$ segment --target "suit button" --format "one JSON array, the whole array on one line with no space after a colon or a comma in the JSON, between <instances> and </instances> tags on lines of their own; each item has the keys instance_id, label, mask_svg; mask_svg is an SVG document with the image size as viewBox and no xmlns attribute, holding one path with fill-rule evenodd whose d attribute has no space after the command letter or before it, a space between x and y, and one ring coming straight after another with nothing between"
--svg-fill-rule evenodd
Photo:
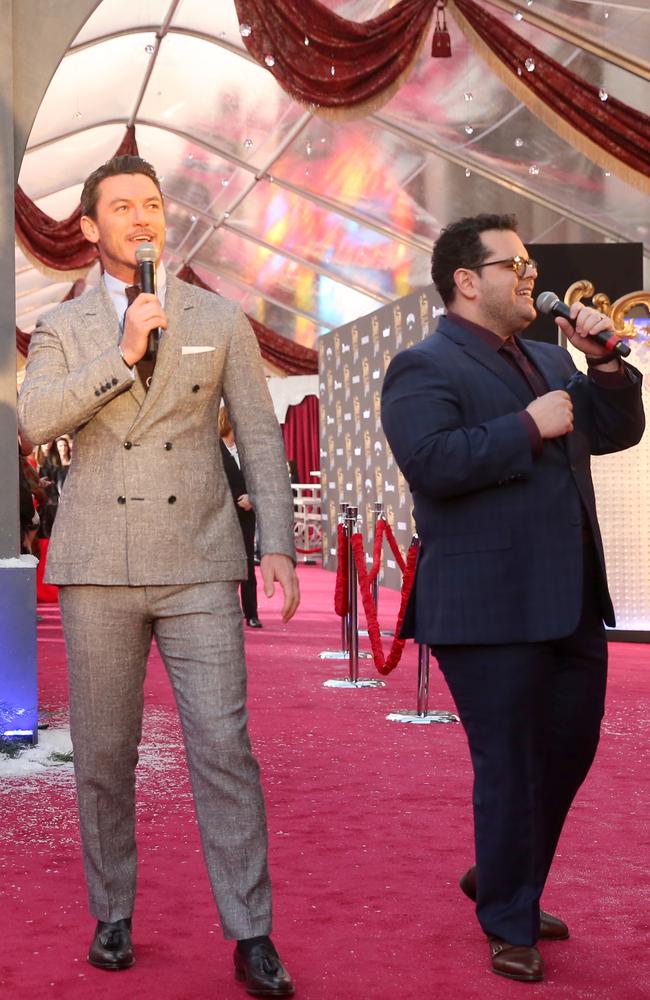
<instances>
[{"instance_id":1,"label":"suit button","mask_svg":"<svg viewBox=\"0 0 650 1000\"><path fill-rule=\"evenodd\" d=\"M196 384L192 386L192 392L195 393L199 391L200 387L198 384Z\"/></svg>"},{"instance_id":2,"label":"suit button","mask_svg":"<svg viewBox=\"0 0 650 1000\"><path fill-rule=\"evenodd\" d=\"M111 384L114 386L118 384L118 379L114 377L113 377L111 381Z\"/></svg>"},{"instance_id":3,"label":"suit button","mask_svg":"<svg viewBox=\"0 0 650 1000\"><path fill-rule=\"evenodd\" d=\"M168 497L168 503L170 504L174 504L176 501L176 496L172 495Z\"/></svg>"},{"instance_id":4,"label":"suit button","mask_svg":"<svg viewBox=\"0 0 650 1000\"><path fill-rule=\"evenodd\" d=\"M118 496L117 500L118 504L124 505L126 502L126 497L122 495Z\"/></svg>"},{"instance_id":5,"label":"suit button","mask_svg":"<svg viewBox=\"0 0 650 1000\"><path fill-rule=\"evenodd\" d=\"M168 451L173 449L173 444L170 442L165 442L164 447L164 449Z\"/></svg>"},{"instance_id":6,"label":"suit button","mask_svg":"<svg viewBox=\"0 0 650 1000\"><path fill-rule=\"evenodd\" d=\"M101 393L107 392L106 391L106 387L105 385L101 385L100 388Z\"/></svg>"},{"instance_id":7,"label":"suit button","mask_svg":"<svg viewBox=\"0 0 650 1000\"><path fill-rule=\"evenodd\" d=\"M95 390L95 395L98 396L102 395L101 394L100 390L98 389Z\"/></svg>"},{"instance_id":8,"label":"suit button","mask_svg":"<svg viewBox=\"0 0 650 1000\"><path fill-rule=\"evenodd\" d=\"M124 447L126 450L130 450L132 447L132 442L127 440L127 441L124 442Z\"/></svg>"}]
</instances>

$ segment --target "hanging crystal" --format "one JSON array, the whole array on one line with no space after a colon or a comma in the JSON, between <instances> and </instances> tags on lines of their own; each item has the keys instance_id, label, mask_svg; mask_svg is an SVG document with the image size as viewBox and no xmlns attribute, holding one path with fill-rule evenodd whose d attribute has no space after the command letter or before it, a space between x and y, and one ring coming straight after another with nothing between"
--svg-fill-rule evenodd
<instances>
[{"instance_id":1,"label":"hanging crystal","mask_svg":"<svg viewBox=\"0 0 650 1000\"><path fill-rule=\"evenodd\" d=\"M265 56L264 61L265 63L269 68L274 66L275 62L274 56L270 54Z\"/></svg>"},{"instance_id":2,"label":"hanging crystal","mask_svg":"<svg viewBox=\"0 0 650 1000\"><path fill-rule=\"evenodd\" d=\"M518 148L522 148L525 144L524 139L520 137L516 137L514 141L514 145Z\"/></svg>"},{"instance_id":3,"label":"hanging crystal","mask_svg":"<svg viewBox=\"0 0 650 1000\"><path fill-rule=\"evenodd\" d=\"M603 88L600 88L598 92L598 96L601 102L605 102L607 101L609 96L607 91Z\"/></svg>"},{"instance_id":4,"label":"hanging crystal","mask_svg":"<svg viewBox=\"0 0 650 1000\"><path fill-rule=\"evenodd\" d=\"M475 131L473 126L472 125L468 123L469 124L465 125L464 130L467 135L472 135Z\"/></svg>"},{"instance_id":5,"label":"hanging crystal","mask_svg":"<svg viewBox=\"0 0 650 1000\"><path fill-rule=\"evenodd\" d=\"M248 150L252 148L253 147L253 143L252 139L248 138L246 138L243 143L244 147Z\"/></svg>"},{"instance_id":6,"label":"hanging crystal","mask_svg":"<svg viewBox=\"0 0 650 1000\"><path fill-rule=\"evenodd\" d=\"M530 72L534 72L535 68L535 63L533 57L528 57L525 61L525 68Z\"/></svg>"},{"instance_id":7,"label":"hanging crystal","mask_svg":"<svg viewBox=\"0 0 650 1000\"><path fill-rule=\"evenodd\" d=\"M535 164L531 164L528 171L530 175L535 176L539 175L540 171L539 167Z\"/></svg>"},{"instance_id":8,"label":"hanging crystal","mask_svg":"<svg viewBox=\"0 0 650 1000\"><path fill-rule=\"evenodd\" d=\"M252 31L250 24L246 23L242 23L240 26L240 33L242 37L248 37L251 35Z\"/></svg>"}]
</instances>

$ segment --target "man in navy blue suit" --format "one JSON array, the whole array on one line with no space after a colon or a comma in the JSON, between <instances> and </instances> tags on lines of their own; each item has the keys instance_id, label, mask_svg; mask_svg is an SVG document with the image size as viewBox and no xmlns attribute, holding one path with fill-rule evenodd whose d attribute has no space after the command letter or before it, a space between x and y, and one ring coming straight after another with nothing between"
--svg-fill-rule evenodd
<instances>
[{"instance_id":1,"label":"man in navy blue suit","mask_svg":"<svg viewBox=\"0 0 650 1000\"><path fill-rule=\"evenodd\" d=\"M492 968L496 973L524 981L541 981L544 969L536 941L569 937L566 923L540 910L540 899L567 812L594 759L604 707L608 652L603 623L614 625L590 469L590 456L618 451L638 443L644 429L640 373L594 339L593 334L613 329L610 318L577 302L570 307L575 327L562 318L555 321L574 347L586 355L588 372L581 375L563 347L518 339L536 316L532 295L537 269L518 235L513 216L485 215L460 220L444 229L434 247L432 277L448 311L432 336L392 359L383 388L382 421L391 449L412 491L421 551L403 634L430 645L452 693L468 739L474 773L474 816L476 863L461 879L461 889L476 902L477 917L489 940Z\"/></svg>"}]
</instances>

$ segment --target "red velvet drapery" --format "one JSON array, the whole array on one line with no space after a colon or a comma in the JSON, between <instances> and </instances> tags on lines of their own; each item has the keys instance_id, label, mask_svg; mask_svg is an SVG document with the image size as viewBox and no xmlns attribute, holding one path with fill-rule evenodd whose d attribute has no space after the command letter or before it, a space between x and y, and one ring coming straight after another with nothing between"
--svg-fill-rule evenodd
<instances>
[{"instance_id":1,"label":"red velvet drapery","mask_svg":"<svg viewBox=\"0 0 650 1000\"><path fill-rule=\"evenodd\" d=\"M288 406L283 431L286 455L289 462L295 462L300 483L308 483L317 482L310 475L311 471L320 470L318 411L318 400L316 396L306 396L298 405Z\"/></svg>"},{"instance_id":2,"label":"red velvet drapery","mask_svg":"<svg viewBox=\"0 0 650 1000\"><path fill-rule=\"evenodd\" d=\"M598 87L591 85L531 44L473 0L453 0L451 8L460 27L489 66L523 103L546 124L604 169L610 169L630 184L650 193L650 118L616 99Z\"/></svg>"},{"instance_id":3,"label":"red velvet drapery","mask_svg":"<svg viewBox=\"0 0 650 1000\"><path fill-rule=\"evenodd\" d=\"M317 0L235 0L240 26L248 26L241 31L246 47L261 64L267 66L284 89L296 100L317 110L344 111L343 118L365 113L384 104L396 90L410 69L427 29L437 0L400 0L389 9L371 20L357 23L338 16Z\"/></svg>"},{"instance_id":4,"label":"red velvet drapery","mask_svg":"<svg viewBox=\"0 0 650 1000\"><path fill-rule=\"evenodd\" d=\"M432 0L401 0L378 17L360 24L338 16L319 0L234 0L248 51L273 74L285 91L322 117L357 117L379 107L389 99L406 76L425 35L436 3ZM550 127L595 162L644 191L650 192L650 118L608 95L604 101L599 90L545 55L474 0L448 0L448 10L475 49L516 96Z\"/></svg>"}]
</instances>

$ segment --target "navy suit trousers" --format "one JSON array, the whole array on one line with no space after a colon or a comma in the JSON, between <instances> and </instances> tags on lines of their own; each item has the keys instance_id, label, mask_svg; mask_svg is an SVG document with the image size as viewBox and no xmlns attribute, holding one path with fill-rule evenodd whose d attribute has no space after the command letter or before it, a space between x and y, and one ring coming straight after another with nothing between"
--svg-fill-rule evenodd
<instances>
[{"instance_id":1,"label":"navy suit trousers","mask_svg":"<svg viewBox=\"0 0 650 1000\"><path fill-rule=\"evenodd\" d=\"M607 668L607 644L602 619L600 572L594 547L584 544L582 616L574 633L554 641L506 645L441 645L431 646L452 694L467 736L474 773L474 818L477 873L477 916L485 932L517 945L534 945L538 937L540 898L568 810L595 757L604 709Z\"/></svg>"}]
</instances>

